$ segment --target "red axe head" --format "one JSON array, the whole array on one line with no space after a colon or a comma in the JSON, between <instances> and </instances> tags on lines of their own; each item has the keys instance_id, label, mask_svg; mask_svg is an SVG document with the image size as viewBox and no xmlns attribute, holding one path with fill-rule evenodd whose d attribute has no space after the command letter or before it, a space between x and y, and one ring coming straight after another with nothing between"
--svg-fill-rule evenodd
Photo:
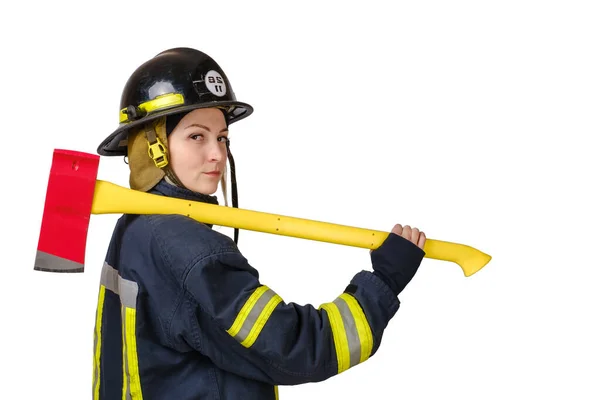
<instances>
[{"instance_id":1,"label":"red axe head","mask_svg":"<svg viewBox=\"0 0 600 400\"><path fill-rule=\"evenodd\" d=\"M99 163L99 156L81 152L56 149L53 155L52 165L48 183L34 270L57 272L83 272L87 235Z\"/></svg>"}]
</instances>

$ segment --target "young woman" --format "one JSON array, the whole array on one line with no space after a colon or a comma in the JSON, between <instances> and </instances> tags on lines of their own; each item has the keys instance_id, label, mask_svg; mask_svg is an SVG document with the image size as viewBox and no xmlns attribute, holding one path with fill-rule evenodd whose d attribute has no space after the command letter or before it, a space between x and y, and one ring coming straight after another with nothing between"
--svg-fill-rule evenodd
<instances>
[{"instance_id":1,"label":"young woman","mask_svg":"<svg viewBox=\"0 0 600 400\"><path fill-rule=\"evenodd\" d=\"M338 297L318 307L297 304L279 297L275 289L260 281L259 273L237 249L237 229L234 240L204 224L182 215L123 215L116 224L102 271L94 339L94 364L93 397L97 399L248 399L278 399L277 386L322 381L367 360L377 351L385 328L399 307L398 295L414 276L424 256L425 235L417 229L397 224L381 246L371 252L372 270L358 271ZM165 51L140 66L129 79L123 92L119 128L98 146L99 155L128 157L131 188L160 195L217 204L216 193L220 182L225 190L225 173L228 159L232 174L233 204L237 204L233 158L229 149L228 129L230 124L252 114L252 106L237 101L225 73L211 57L195 49L178 48Z\"/></svg>"}]
</instances>

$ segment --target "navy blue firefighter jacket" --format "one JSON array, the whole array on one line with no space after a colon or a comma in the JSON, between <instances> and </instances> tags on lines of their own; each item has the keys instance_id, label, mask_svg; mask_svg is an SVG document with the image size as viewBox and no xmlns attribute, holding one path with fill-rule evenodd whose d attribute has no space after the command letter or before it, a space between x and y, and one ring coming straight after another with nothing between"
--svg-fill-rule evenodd
<instances>
[{"instance_id":1,"label":"navy blue firefighter jacket","mask_svg":"<svg viewBox=\"0 0 600 400\"><path fill-rule=\"evenodd\" d=\"M375 353L380 344L384 329L399 307L398 298L386 284L370 271L358 271L337 298L318 307L287 302L272 288L259 280L259 274L240 252L232 239L204 224L182 215L126 215L118 219L101 273L94 337L93 399L106 400L278 399L277 386L322 381L365 361ZM150 193L217 204L216 197L202 195L172 185L162 180ZM386 242L376 251L387 251Z\"/></svg>"}]
</instances>

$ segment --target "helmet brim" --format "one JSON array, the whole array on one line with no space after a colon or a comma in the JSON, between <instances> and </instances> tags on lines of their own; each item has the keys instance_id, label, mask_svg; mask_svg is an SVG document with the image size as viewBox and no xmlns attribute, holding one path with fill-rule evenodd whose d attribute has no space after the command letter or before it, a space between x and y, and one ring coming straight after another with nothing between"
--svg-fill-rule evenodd
<instances>
[{"instance_id":1,"label":"helmet brim","mask_svg":"<svg viewBox=\"0 0 600 400\"><path fill-rule=\"evenodd\" d=\"M154 113L150 113L142 118L128 123L123 123L98 146L97 153L103 156L127 156L127 142L129 130L139 126L160 117L192 111L196 109L208 108L225 107L233 106L233 109L228 112L228 124L234 123L247 117L253 113L253 107L246 103L238 101L225 101L219 102L213 102L183 106L177 106L167 109L163 109Z\"/></svg>"}]
</instances>

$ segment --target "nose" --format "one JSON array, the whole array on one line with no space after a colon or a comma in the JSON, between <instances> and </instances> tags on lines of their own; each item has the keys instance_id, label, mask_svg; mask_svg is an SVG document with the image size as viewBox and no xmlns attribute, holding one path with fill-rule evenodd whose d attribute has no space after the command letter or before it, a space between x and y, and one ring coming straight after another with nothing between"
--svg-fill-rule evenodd
<instances>
[{"instance_id":1,"label":"nose","mask_svg":"<svg viewBox=\"0 0 600 400\"><path fill-rule=\"evenodd\" d=\"M211 141L210 147L208 151L209 151L209 159L213 162L219 162L223 160L226 155L226 150L225 146L220 143L219 141L215 140L216 141Z\"/></svg>"}]
</instances>

